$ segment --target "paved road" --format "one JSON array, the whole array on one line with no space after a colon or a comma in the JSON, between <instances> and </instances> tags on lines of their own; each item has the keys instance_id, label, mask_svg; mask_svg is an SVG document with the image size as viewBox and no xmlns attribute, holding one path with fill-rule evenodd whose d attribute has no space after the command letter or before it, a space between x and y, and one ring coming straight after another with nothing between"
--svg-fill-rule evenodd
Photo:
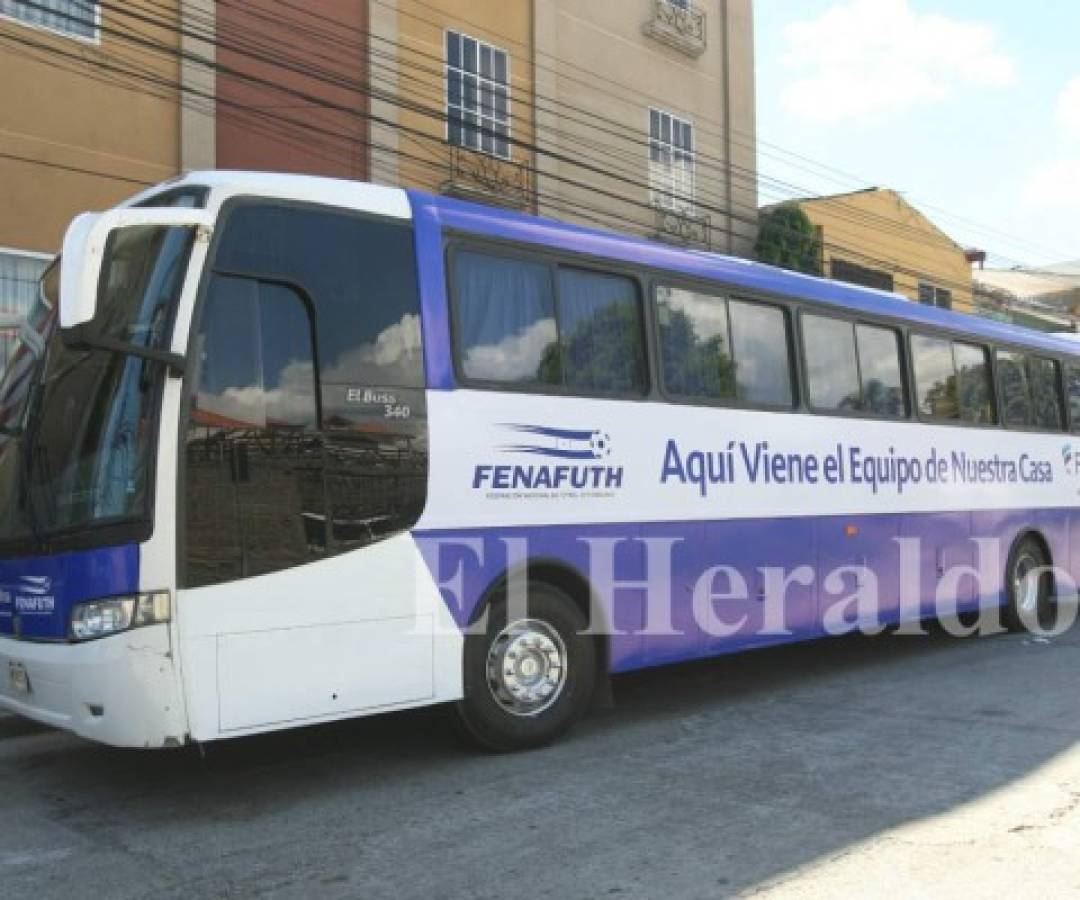
<instances>
[{"instance_id":1,"label":"paved road","mask_svg":"<svg viewBox=\"0 0 1080 900\"><path fill-rule=\"evenodd\" d=\"M960 642L947 637L846 639L634 675L616 682L616 708L598 713L560 746L523 756L477 756L458 746L436 710L293 732L213 747L205 760L193 753L138 754L96 747L71 737L0 720L0 897L266 897L701 898L748 894L771 897L882 896L1080 896L1080 632L1043 645L1016 636Z\"/></svg>"}]
</instances>

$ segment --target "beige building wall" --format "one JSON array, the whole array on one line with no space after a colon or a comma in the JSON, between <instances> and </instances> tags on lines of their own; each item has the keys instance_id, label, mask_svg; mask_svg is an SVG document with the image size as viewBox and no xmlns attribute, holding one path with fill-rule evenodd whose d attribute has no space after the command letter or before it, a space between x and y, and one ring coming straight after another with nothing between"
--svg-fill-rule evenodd
<instances>
[{"instance_id":1,"label":"beige building wall","mask_svg":"<svg viewBox=\"0 0 1080 900\"><path fill-rule=\"evenodd\" d=\"M912 300L920 300L920 282L948 291L952 294L952 309L963 312L973 312L973 278L971 266L964 250L898 193L885 189L874 189L857 193L799 201L799 205L820 231L823 243L824 274L834 276L834 262L841 261L887 273L893 277L895 290Z\"/></svg>"},{"instance_id":2,"label":"beige building wall","mask_svg":"<svg viewBox=\"0 0 1080 900\"><path fill-rule=\"evenodd\" d=\"M539 182L541 213L694 243L707 243L712 249L749 256L756 235L757 203L753 21L751 0L724 0L692 3L690 13L683 14L668 0L535 0L536 81L540 107L537 116ZM693 124L695 151L694 206L681 216L660 216L651 208L656 198L650 188L649 123L650 107L669 113Z\"/></svg>"},{"instance_id":3,"label":"beige building wall","mask_svg":"<svg viewBox=\"0 0 1080 900\"><path fill-rule=\"evenodd\" d=\"M534 158L529 148L534 140L532 26L532 0L381 0L370 8L369 74L372 88L371 170L372 181L433 192L453 193L483 201L530 209L533 205L529 177ZM462 33L505 51L509 59L511 158L499 159L483 153L447 146L445 51L446 30Z\"/></svg>"},{"instance_id":4,"label":"beige building wall","mask_svg":"<svg viewBox=\"0 0 1080 900\"><path fill-rule=\"evenodd\" d=\"M19 251L56 252L69 220L80 211L103 209L153 183L175 176L180 169L180 115L177 89L180 69L175 47L178 0L160 0L155 15L174 24L170 29L136 22L110 8L103 9L98 40L77 39L0 17L0 34L10 41L0 56L0 83L6 87L0 110L0 247ZM167 49L163 52L137 48L111 34L112 29L134 30ZM147 79L161 80L165 86L106 71L107 66L144 69Z\"/></svg>"}]
</instances>

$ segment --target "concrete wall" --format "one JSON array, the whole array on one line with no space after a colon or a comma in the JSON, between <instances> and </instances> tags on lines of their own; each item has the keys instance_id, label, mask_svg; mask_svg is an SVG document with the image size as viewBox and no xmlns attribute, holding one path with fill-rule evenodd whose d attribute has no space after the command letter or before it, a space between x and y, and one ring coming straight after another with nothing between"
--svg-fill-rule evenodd
<instances>
[{"instance_id":1,"label":"concrete wall","mask_svg":"<svg viewBox=\"0 0 1080 900\"><path fill-rule=\"evenodd\" d=\"M176 175L180 165L180 131L176 19L178 14L177 0L160 0L153 15L174 24L169 28L140 23L110 9L103 9L101 37L96 43L67 37L0 18L0 35L17 43L6 43L0 55L0 85L4 86L0 115L0 246L23 251L56 252L69 220L80 211L103 209L149 185ZM105 77L103 65L145 68L148 77L162 82L155 86L124 76ZM164 50L140 49L110 33L112 29L136 29Z\"/></svg>"},{"instance_id":2,"label":"concrete wall","mask_svg":"<svg viewBox=\"0 0 1080 900\"><path fill-rule=\"evenodd\" d=\"M662 109L694 124L697 154L696 191L698 214L710 216L713 249L747 255L756 236L757 199L753 21L751 0L722 0L697 4L705 15L705 51L696 57L645 33L643 26L655 20L656 0L535 0L536 83L544 108L538 115L539 144L554 156L540 156L542 212L566 218L598 217L615 228L648 232L654 229L656 216L649 208L649 107Z\"/></svg>"},{"instance_id":3,"label":"concrete wall","mask_svg":"<svg viewBox=\"0 0 1080 900\"><path fill-rule=\"evenodd\" d=\"M217 81L216 162L218 167L305 173L365 180L368 176L368 93L366 88L368 0L325 0L302 11L265 0L250 0L243 4L217 5L218 73Z\"/></svg>"},{"instance_id":4,"label":"concrete wall","mask_svg":"<svg viewBox=\"0 0 1080 900\"><path fill-rule=\"evenodd\" d=\"M862 266L889 272L894 276L895 290L913 300L919 300L918 284L921 280L952 291L954 310L971 313L973 307L972 270L962 249L901 196L891 190L871 190L858 193L804 201L799 204L813 223L821 229L824 245L825 274L829 275L832 259L843 259Z\"/></svg>"}]
</instances>

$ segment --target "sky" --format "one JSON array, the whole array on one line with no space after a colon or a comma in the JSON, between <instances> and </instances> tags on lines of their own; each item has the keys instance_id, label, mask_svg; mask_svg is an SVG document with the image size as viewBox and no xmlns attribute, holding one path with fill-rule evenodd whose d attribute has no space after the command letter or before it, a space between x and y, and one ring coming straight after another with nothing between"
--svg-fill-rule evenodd
<instances>
[{"instance_id":1,"label":"sky","mask_svg":"<svg viewBox=\"0 0 1080 900\"><path fill-rule=\"evenodd\" d=\"M897 189L961 244L987 250L993 266L1038 266L1080 259L1080 1L1058 0L755 0L759 161L763 178L762 205L797 195L829 194L875 185Z\"/></svg>"}]
</instances>

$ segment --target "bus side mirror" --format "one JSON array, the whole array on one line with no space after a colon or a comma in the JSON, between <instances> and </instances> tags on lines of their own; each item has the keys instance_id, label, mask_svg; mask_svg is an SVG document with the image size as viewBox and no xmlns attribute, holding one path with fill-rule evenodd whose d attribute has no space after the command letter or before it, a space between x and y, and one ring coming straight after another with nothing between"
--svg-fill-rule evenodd
<instances>
[{"instance_id":1,"label":"bus side mirror","mask_svg":"<svg viewBox=\"0 0 1080 900\"><path fill-rule=\"evenodd\" d=\"M141 226L171 226L212 228L212 219L203 211L184 208L119 208L100 213L84 213L74 218L65 235L61 256L59 321L62 330L68 330L91 323L95 317L102 271L111 234L118 229Z\"/></svg>"},{"instance_id":2,"label":"bus side mirror","mask_svg":"<svg viewBox=\"0 0 1080 900\"><path fill-rule=\"evenodd\" d=\"M98 285L107 237L109 228L102 228L103 214L83 213L74 219L64 237L61 259L59 320L62 330L92 322L96 309Z\"/></svg>"}]
</instances>

